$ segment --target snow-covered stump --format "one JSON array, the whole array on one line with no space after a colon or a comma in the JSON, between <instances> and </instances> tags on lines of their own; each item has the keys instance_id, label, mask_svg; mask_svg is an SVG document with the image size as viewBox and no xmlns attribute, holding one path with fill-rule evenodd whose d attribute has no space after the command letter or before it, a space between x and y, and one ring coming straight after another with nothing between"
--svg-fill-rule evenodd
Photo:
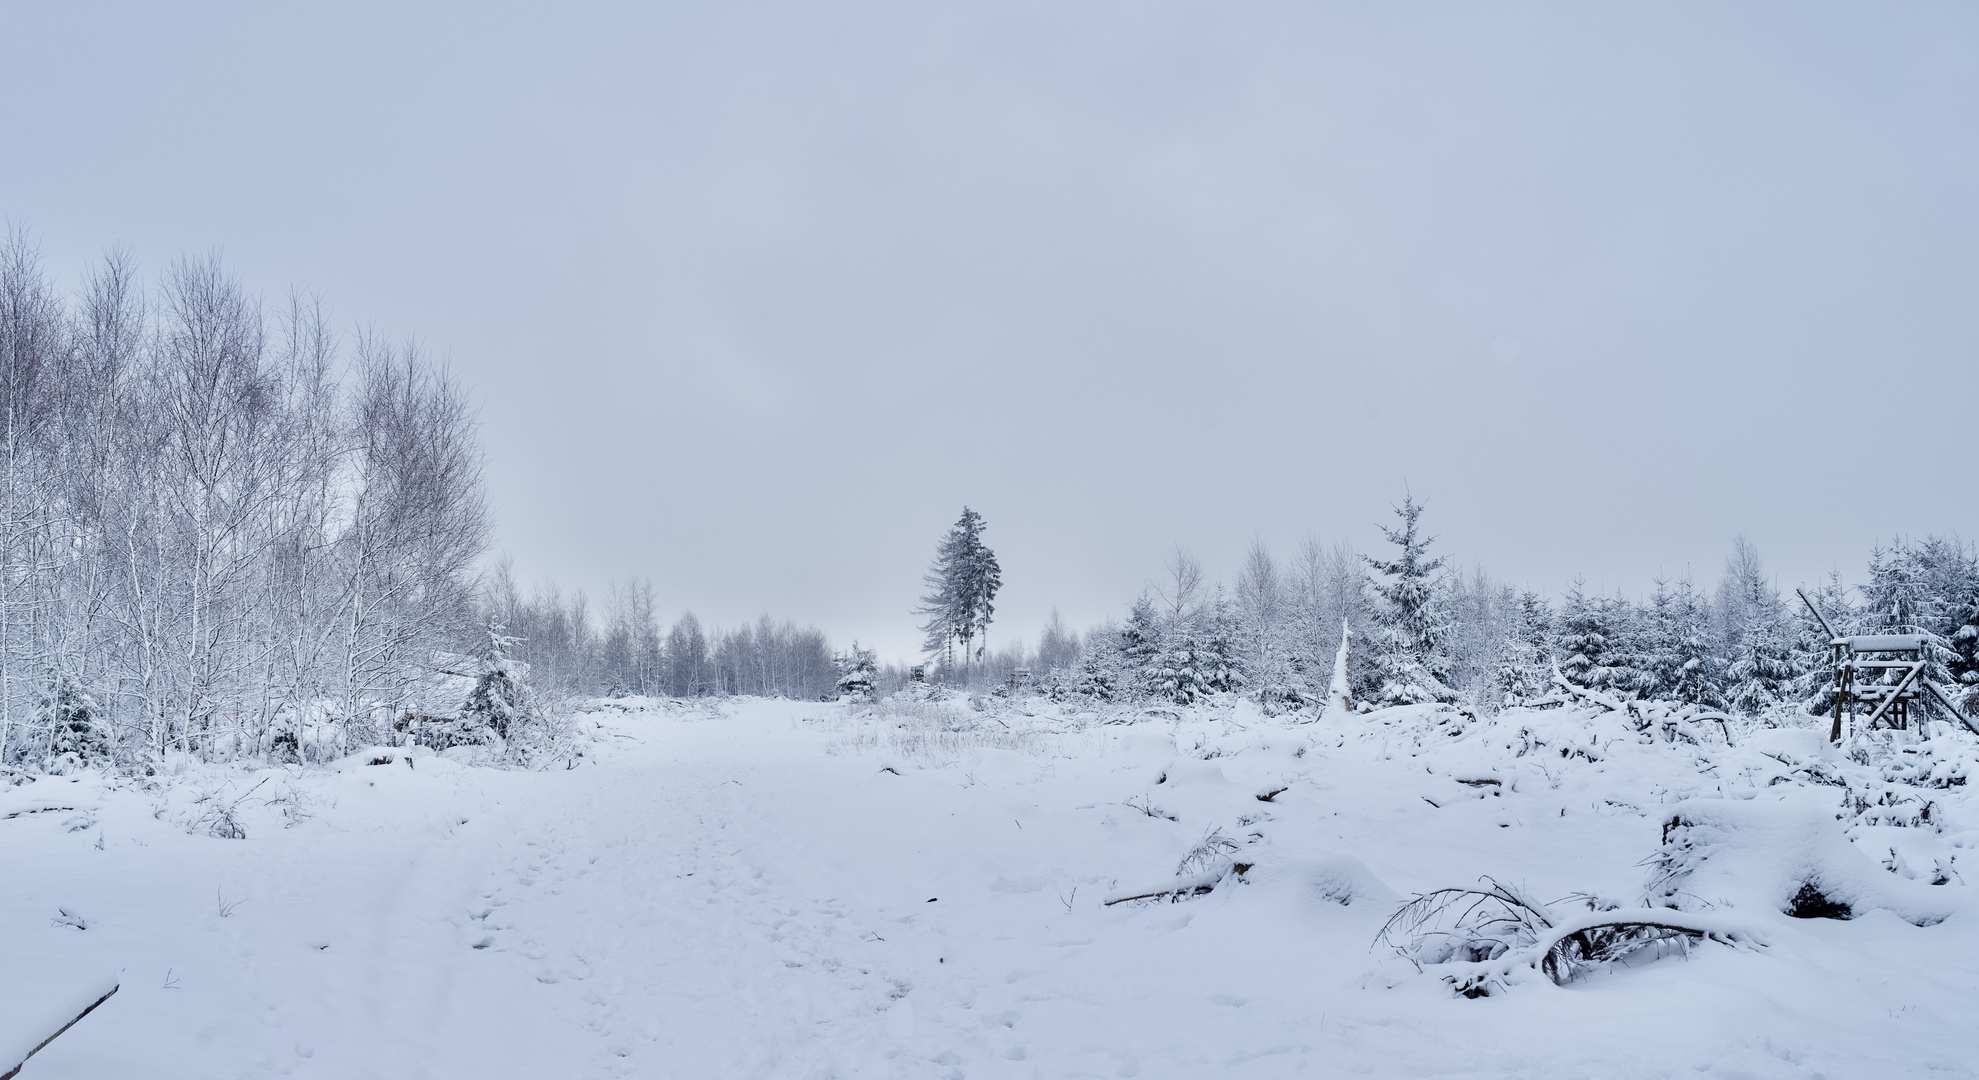
<instances>
[{"instance_id":1,"label":"snow-covered stump","mask_svg":"<svg viewBox=\"0 0 1979 1080\"><path fill-rule=\"evenodd\" d=\"M25 1024L10 1019L6 1027L0 1027L0 1065L7 1070L0 1073L0 1080L10 1080L18 1075L27 1060L40 1051L116 993L120 985L118 978L113 975L94 982L58 1001L40 1016L29 1019Z\"/></svg>"}]
</instances>

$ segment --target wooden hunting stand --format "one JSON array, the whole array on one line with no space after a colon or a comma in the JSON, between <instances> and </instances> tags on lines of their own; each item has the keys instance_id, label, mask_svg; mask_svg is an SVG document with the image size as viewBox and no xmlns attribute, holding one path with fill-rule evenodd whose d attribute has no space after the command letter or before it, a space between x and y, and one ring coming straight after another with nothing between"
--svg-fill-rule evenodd
<instances>
[{"instance_id":1,"label":"wooden hunting stand","mask_svg":"<svg viewBox=\"0 0 1979 1080\"><path fill-rule=\"evenodd\" d=\"M1898 731L1908 728L1913 705L1927 695L1935 698L1944 709L1978 735L1979 725L1962 713L1947 694L1925 676L1931 650L1938 646L1932 634L1916 633L1840 636L1804 592L1796 590L1830 638L1835 696L1830 741L1839 743L1845 731L1855 731L1857 713L1867 711L1860 730L1871 730L1880 723Z\"/></svg>"}]
</instances>

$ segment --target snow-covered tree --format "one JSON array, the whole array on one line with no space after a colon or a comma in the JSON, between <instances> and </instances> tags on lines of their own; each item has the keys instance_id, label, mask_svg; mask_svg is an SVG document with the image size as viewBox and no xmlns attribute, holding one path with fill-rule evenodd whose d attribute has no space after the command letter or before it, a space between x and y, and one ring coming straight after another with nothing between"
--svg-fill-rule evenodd
<instances>
[{"instance_id":1,"label":"snow-covered tree","mask_svg":"<svg viewBox=\"0 0 1979 1080\"><path fill-rule=\"evenodd\" d=\"M1532 590L1519 594L1515 621L1500 660L1496 685L1504 706L1522 705L1552 692L1552 613L1545 599Z\"/></svg>"},{"instance_id":2,"label":"snow-covered tree","mask_svg":"<svg viewBox=\"0 0 1979 1080\"><path fill-rule=\"evenodd\" d=\"M1204 677L1199 667L1201 641L1193 624L1166 627L1158 650L1146 672L1148 691L1158 699L1179 704L1190 704L1207 692Z\"/></svg>"},{"instance_id":3,"label":"snow-covered tree","mask_svg":"<svg viewBox=\"0 0 1979 1080\"><path fill-rule=\"evenodd\" d=\"M1427 555L1434 538L1420 535L1419 519L1423 508L1407 495L1404 504L1395 511L1401 522L1400 528L1381 527L1385 539L1397 549L1393 559L1362 558L1380 577L1371 586L1381 602L1377 612L1376 662L1382 675L1381 699L1390 705L1456 701L1458 695L1446 682L1450 663L1444 647L1450 628L1441 600L1438 573L1446 558Z\"/></svg>"},{"instance_id":4,"label":"snow-covered tree","mask_svg":"<svg viewBox=\"0 0 1979 1080\"><path fill-rule=\"evenodd\" d=\"M1082 696L1096 702L1107 702L1132 691L1140 682L1137 668L1132 676L1122 654L1120 635L1116 632L1096 631L1090 638L1090 643L1068 671L1063 669L1054 672L1051 684L1055 697L1067 694Z\"/></svg>"},{"instance_id":5,"label":"snow-covered tree","mask_svg":"<svg viewBox=\"0 0 1979 1080\"><path fill-rule=\"evenodd\" d=\"M1041 634L1036 657L1036 664L1040 675L1069 669L1076 664L1082 652L1082 647L1078 634L1064 624L1058 610L1055 606L1051 612L1050 619Z\"/></svg>"},{"instance_id":6,"label":"snow-covered tree","mask_svg":"<svg viewBox=\"0 0 1979 1080\"><path fill-rule=\"evenodd\" d=\"M861 649L855 638L849 651L835 658L835 666L838 673L835 689L841 700L857 702L871 701L878 670L876 655L872 650Z\"/></svg>"},{"instance_id":7,"label":"snow-covered tree","mask_svg":"<svg viewBox=\"0 0 1979 1080\"><path fill-rule=\"evenodd\" d=\"M1134 604L1125 623L1120 627L1117 644L1118 667L1124 690L1136 693L1154 693L1155 669L1163 648L1164 630L1151 598L1144 593Z\"/></svg>"},{"instance_id":8,"label":"snow-covered tree","mask_svg":"<svg viewBox=\"0 0 1979 1080\"><path fill-rule=\"evenodd\" d=\"M1219 589L1198 630L1198 669L1206 692L1214 694L1235 693L1245 686L1247 681L1239 654L1237 622L1233 610Z\"/></svg>"},{"instance_id":9,"label":"snow-covered tree","mask_svg":"<svg viewBox=\"0 0 1979 1080\"><path fill-rule=\"evenodd\" d=\"M1967 687L1979 687L1979 570L1962 576L1964 580L1953 579L1947 606L1947 637L1956 656L1947 662L1947 673L1952 681ZM1968 568L1973 564L1967 560Z\"/></svg>"},{"instance_id":10,"label":"snow-covered tree","mask_svg":"<svg viewBox=\"0 0 1979 1080\"><path fill-rule=\"evenodd\" d=\"M1297 658L1298 646L1292 628L1292 598L1274 559L1261 541L1253 541L1237 583L1234 622L1241 668L1248 686L1267 715L1298 707L1302 700L1302 670Z\"/></svg>"},{"instance_id":11,"label":"snow-covered tree","mask_svg":"<svg viewBox=\"0 0 1979 1080\"><path fill-rule=\"evenodd\" d=\"M700 622L691 611L682 615L668 632L664 648L665 689L668 694L684 697L708 693L713 687L712 667L707 636Z\"/></svg>"},{"instance_id":12,"label":"snow-covered tree","mask_svg":"<svg viewBox=\"0 0 1979 1080\"><path fill-rule=\"evenodd\" d=\"M1872 549L1868 582L1863 586L1861 612L1865 630L1892 632L1928 631L1941 620L1944 599L1933 588L1931 565L1917 550L1900 538L1889 547Z\"/></svg>"},{"instance_id":13,"label":"snow-covered tree","mask_svg":"<svg viewBox=\"0 0 1979 1080\"><path fill-rule=\"evenodd\" d=\"M51 763L63 772L70 767L104 761L110 754L109 742L99 724L100 709L95 700L82 690L74 678L65 670L52 677L36 711L37 725L48 732L48 752Z\"/></svg>"},{"instance_id":14,"label":"snow-covered tree","mask_svg":"<svg viewBox=\"0 0 1979 1080\"><path fill-rule=\"evenodd\" d=\"M979 655L971 646L979 637L985 641L994 612L993 601L1001 585L1000 567L994 554L980 539L986 525L981 515L966 507L957 522L938 544L936 559L924 580L929 589L916 612L928 617L921 627L925 635L923 649L929 656L941 655L945 667L954 663L954 646L960 644L965 667Z\"/></svg>"},{"instance_id":15,"label":"snow-covered tree","mask_svg":"<svg viewBox=\"0 0 1979 1080\"><path fill-rule=\"evenodd\" d=\"M1662 578L1656 581L1645 623L1648 697L1716 708L1724 704L1723 678L1713 645L1711 613L1705 597L1686 576L1679 578L1673 587Z\"/></svg>"},{"instance_id":16,"label":"snow-covered tree","mask_svg":"<svg viewBox=\"0 0 1979 1080\"><path fill-rule=\"evenodd\" d=\"M1580 686L1599 688L1610 682L1617 668L1618 636L1613 621L1613 605L1604 597L1587 595L1584 580L1576 579L1563 598L1557 621L1557 653L1560 671L1570 681Z\"/></svg>"},{"instance_id":17,"label":"snow-covered tree","mask_svg":"<svg viewBox=\"0 0 1979 1080\"><path fill-rule=\"evenodd\" d=\"M461 711L452 742L477 743L510 739L531 719L526 689L512 654L519 639L509 635L505 625L491 621L486 628L486 639L477 658L479 672Z\"/></svg>"},{"instance_id":18,"label":"snow-covered tree","mask_svg":"<svg viewBox=\"0 0 1979 1080\"><path fill-rule=\"evenodd\" d=\"M1871 632L1923 633L1931 636L1933 648L1926 649L1924 678L1941 686L1951 683L1979 684L1979 625L1972 620L1979 609L1979 561L1969 546L1939 537L1929 537L1915 543L1898 538L1890 547L1873 550L1867 583L1862 590L1861 624ZM1936 701L1927 698L1923 706L1927 714L1937 711Z\"/></svg>"},{"instance_id":19,"label":"snow-covered tree","mask_svg":"<svg viewBox=\"0 0 1979 1080\"><path fill-rule=\"evenodd\" d=\"M1749 592L1738 599L1744 622L1736 631L1726 675L1728 705L1748 715L1759 715L1792 699L1796 672L1794 665L1794 632L1789 614L1769 583L1749 582Z\"/></svg>"},{"instance_id":20,"label":"snow-covered tree","mask_svg":"<svg viewBox=\"0 0 1979 1080\"><path fill-rule=\"evenodd\" d=\"M1807 601L1796 595L1789 603L1792 623L1793 667L1796 673L1789 694L1813 715L1830 715L1834 704L1832 628L1834 633L1846 636L1853 632L1860 621L1838 571L1832 571L1818 586L1802 589ZM1819 619L1807 602L1812 603L1820 612Z\"/></svg>"}]
</instances>

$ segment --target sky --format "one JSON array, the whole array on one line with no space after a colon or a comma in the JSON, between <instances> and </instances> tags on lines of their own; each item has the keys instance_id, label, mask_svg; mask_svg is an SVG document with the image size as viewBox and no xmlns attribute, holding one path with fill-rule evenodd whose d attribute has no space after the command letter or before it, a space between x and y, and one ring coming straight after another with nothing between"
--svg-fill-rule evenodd
<instances>
[{"instance_id":1,"label":"sky","mask_svg":"<svg viewBox=\"0 0 1979 1080\"><path fill-rule=\"evenodd\" d=\"M1979 200L1979 8L1958 4L1724 3L706 3L702 4L10 4L0 218L30 232L67 284L116 243L156 270L181 254L213 252L264 298L314 291L347 327L414 339L448 360L479 401L498 550L520 575L600 594L614 578L649 577L664 611L730 625L769 611L904 658L919 644L913 612L937 538L969 505L1005 569L991 645L1035 637L1054 606L1080 627L1119 614L1180 544L1226 579L1255 539L1287 558L1306 536L1371 548L1405 492L1424 502L1439 551L1555 596L1573 581L1639 593L1659 574L1714 581L1735 536L1748 536L1786 588L1836 569L1859 577L1870 547L1897 534L1979 534Z\"/></svg>"}]
</instances>

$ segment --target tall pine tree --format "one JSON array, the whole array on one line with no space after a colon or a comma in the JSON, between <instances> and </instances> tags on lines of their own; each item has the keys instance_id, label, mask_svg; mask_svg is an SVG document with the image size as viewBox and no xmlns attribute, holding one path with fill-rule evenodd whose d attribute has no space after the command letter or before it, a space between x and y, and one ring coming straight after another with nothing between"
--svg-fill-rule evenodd
<instances>
[{"instance_id":1,"label":"tall pine tree","mask_svg":"<svg viewBox=\"0 0 1979 1080\"><path fill-rule=\"evenodd\" d=\"M1429 557L1428 550L1435 538L1420 535L1419 519L1423 508L1410 495L1395 512L1401 520L1400 528L1381 527L1384 537L1398 549L1392 559L1362 558L1381 578L1371 584L1381 604L1377 614L1380 637L1376 654L1382 680L1380 696L1386 704L1453 703L1459 695L1447 684L1449 661L1444 645L1450 631L1437 574L1446 561L1444 557Z\"/></svg>"},{"instance_id":2,"label":"tall pine tree","mask_svg":"<svg viewBox=\"0 0 1979 1080\"><path fill-rule=\"evenodd\" d=\"M928 616L924 625L924 653L941 656L945 668L954 666L954 647L960 644L965 667L986 648L987 632L994 613L993 600L1001 585L1000 566L994 554L981 540L986 524L981 516L965 506L960 518L938 544L937 556L924 580L929 589L916 613ZM986 643L978 649L974 644L979 638Z\"/></svg>"}]
</instances>

